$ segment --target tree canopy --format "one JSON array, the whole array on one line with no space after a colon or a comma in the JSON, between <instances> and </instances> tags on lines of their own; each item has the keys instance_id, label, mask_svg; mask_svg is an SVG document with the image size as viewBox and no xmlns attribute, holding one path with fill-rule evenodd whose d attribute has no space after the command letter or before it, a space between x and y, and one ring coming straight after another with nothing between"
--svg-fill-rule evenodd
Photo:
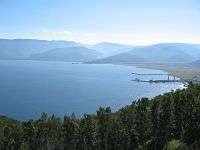
<instances>
[{"instance_id":1,"label":"tree canopy","mask_svg":"<svg viewBox=\"0 0 200 150\"><path fill-rule=\"evenodd\" d=\"M130 105L123 108L116 112L112 112L110 107L101 107L98 109L96 114L85 114L82 118L78 118L73 114L70 116L66 116L62 119L53 115L49 116L44 112L39 119L21 122L2 116L0 118L0 149L3 150L164 150L177 150L192 149L196 150L200 149L200 86L196 85L190 85L188 88L167 93L163 95L160 95L152 99L144 98L135 101Z\"/></svg>"}]
</instances>

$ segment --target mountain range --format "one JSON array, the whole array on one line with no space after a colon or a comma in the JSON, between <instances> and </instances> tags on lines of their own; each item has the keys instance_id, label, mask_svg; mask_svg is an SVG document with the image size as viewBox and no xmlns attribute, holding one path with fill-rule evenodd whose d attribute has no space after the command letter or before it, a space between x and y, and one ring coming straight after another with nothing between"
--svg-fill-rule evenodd
<instances>
[{"instance_id":1,"label":"mountain range","mask_svg":"<svg viewBox=\"0 0 200 150\"><path fill-rule=\"evenodd\" d=\"M132 49L135 46L125 45L124 45L116 43L102 42L103 43L99 43L94 45L84 45L88 48L90 48L98 51L102 53L104 58L105 57L106 57L114 55L121 53L126 52Z\"/></svg>"},{"instance_id":2,"label":"mountain range","mask_svg":"<svg viewBox=\"0 0 200 150\"><path fill-rule=\"evenodd\" d=\"M147 46L133 48L133 49L127 52L115 55L101 59L95 61L95 63L189 63L197 60L200 59L200 45L192 44L172 43L161 43L163 44L158 44Z\"/></svg>"},{"instance_id":3,"label":"mountain range","mask_svg":"<svg viewBox=\"0 0 200 150\"><path fill-rule=\"evenodd\" d=\"M34 54L30 56L30 59L37 60L61 61L79 62L83 62L95 60L101 57L102 54L99 52L95 50L93 50L83 47L68 47L66 48L56 48L42 53Z\"/></svg>"},{"instance_id":4,"label":"mountain range","mask_svg":"<svg viewBox=\"0 0 200 150\"><path fill-rule=\"evenodd\" d=\"M200 59L191 63L190 62L190 66L196 67L200 67Z\"/></svg>"},{"instance_id":5,"label":"mountain range","mask_svg":"<svg viewBox=\"0 0 200 150\"><path fill-rule=\"evenodd\" d=\"M22 39L16 39L12 40L4 39L0 39L0 59L28 59L32 60L67 61L87 62L96 63L161 63L165 64L182 63L196 65L200 64L200 45L196 44L172 43L164 43L146 46L135 46L104 42L93 45L86 45L71 41L48 41L44 40Z\"/></svg>"},{"instance_id":6,"label":"mountain range","mask_svg":"<svg viewBox=\"0 0 200 150\"><path fill-rule=\"evenodd\" d=\"M69 47L76 46L80 46L80 44L75 42L69 41L51 41L41 40L23 39L16 39L12 40L4 39L0 39L0 59L27 59L33 54L40 53L56 48Z\"/></svg>"}]
</instances>

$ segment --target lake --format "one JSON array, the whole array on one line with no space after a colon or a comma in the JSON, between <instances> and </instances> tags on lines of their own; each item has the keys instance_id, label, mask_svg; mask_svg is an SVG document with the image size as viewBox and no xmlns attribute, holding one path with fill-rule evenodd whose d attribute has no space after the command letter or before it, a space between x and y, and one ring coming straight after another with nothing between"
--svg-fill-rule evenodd
<instances>
[{"instance_id":1,"label":"lake","mask_svg":"<svg viewBox=\"0 0 200 150\"><path fill-rule=\"evenodd\" d=\"M31 61L25 60L0 60L0 114L15 118L16 119L25 120L39 117L42 112L46 112L49 114L54 114L61 117L66 114L68 115L74 112L78 117L86 113L95 113L100 106L110 106L114 112L115 111L122 107L130 104L135 100L142 97L152 97L184 86L180 83L142 83L130 81L136 77L130 74L133 72L142 73L164 73L163 71L157 70L138 68L130 66L125 66L106 64L74 64L66 62ZM155 79L155 77L147 76L142 79ZM162 79L168 77L160 76L156 76L156 78Z\"/></svg>"}]
</instances>

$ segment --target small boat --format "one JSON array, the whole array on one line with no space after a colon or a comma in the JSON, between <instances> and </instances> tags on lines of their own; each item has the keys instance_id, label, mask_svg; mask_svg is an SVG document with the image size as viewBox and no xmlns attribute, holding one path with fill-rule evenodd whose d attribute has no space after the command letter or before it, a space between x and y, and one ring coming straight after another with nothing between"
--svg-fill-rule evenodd
<instances>
[{"instance_id":1,"label":"small boat","mask_svg":"<svg viewBox=\"0 0 200 150\"><path fill-rule=\"evenodd\" d=\"M78 62L72 62L72 64L78 64Z\"/></svg>"}]
</instances>

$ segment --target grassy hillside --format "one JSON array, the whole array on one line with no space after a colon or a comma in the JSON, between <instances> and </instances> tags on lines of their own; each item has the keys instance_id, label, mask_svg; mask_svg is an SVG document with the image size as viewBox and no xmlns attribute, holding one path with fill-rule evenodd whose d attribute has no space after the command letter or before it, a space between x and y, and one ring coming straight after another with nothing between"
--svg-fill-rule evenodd
<instances>
[{"instance_id":1,"label":"grassy hillside","mask_svg":"<svg viewBox=\"0 0 200 150\"><path fill-rule=\"evenodd\" d=\"M83 149L88 150L160 150L164 149L167 150L196 150L200 149L200 86L196 85L190 85L187 89L179 90L164 94L165 95L160 95L152 99L143 98L134 102L130 105L125 107L114 113L111 111L110 107L102 108L101 106L95 115L89 115L85 114L82 118L76 118L74 114L70 116L66 116L62 119L54 116L48 116L44 113L39 119L27 121L19 123L11 120L4 117L0 117L0 149L27 150L40 150L44 149L49 150L54 149L79 150Z\"/></svg>"}]
</instances>

